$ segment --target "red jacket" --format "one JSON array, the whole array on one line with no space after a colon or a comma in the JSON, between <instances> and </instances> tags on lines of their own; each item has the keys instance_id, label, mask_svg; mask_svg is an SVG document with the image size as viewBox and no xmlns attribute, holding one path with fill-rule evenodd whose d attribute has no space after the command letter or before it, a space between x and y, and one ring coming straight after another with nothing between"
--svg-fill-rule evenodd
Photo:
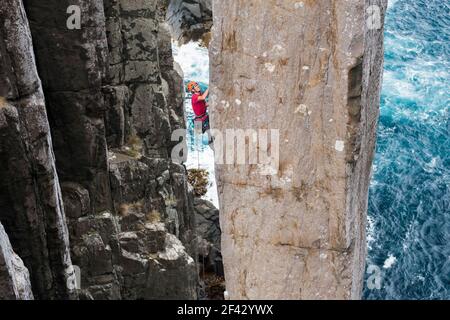
<instances>
[{"instance_id":1,"label":"red jacket","mask_svg":"<svg viewBox=\"0 0 450 320\"><path fill-rule=\"evenodd\" d=\"M192 97L192 107L196 117L202 117L195 120L199 120L204 121L208 118L207 112L207 108L206 101L204 100L198 100L198 99L200 96L200 94L193 94Z\"/></svg>"}]
</instances>

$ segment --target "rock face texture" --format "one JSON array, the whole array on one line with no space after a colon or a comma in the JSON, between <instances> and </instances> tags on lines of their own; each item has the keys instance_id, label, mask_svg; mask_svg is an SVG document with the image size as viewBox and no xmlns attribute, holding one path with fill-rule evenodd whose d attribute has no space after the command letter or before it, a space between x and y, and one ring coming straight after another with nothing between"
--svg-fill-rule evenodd
<instances>
[{"instance_id":1,"label":"rock face texture","mask_svg":"<svg viewBox=\"0 0 450 320\"><path fill-rule=\"evenodd\" d=\"M3 99L0 103L0 220L7 231L15 252L22 258L30 273L34 292L36 297L48 299L60 298L67 299L75 297L75 292L66 286L73 281L69 248L69 238L58 177L56 171L53 147L41 84L36 68L30 31L24 8L21 1L6 0L0 7L0 95Z\"/></svg>"},{"instance_id":2,"label":"rock face texture","mask_svg":"<svg viewBox=\"0 0 450 320\"><path fill-rule=\"evenodd\" d=\"M220 217L219 210L210 202L197 196L194 200L194 208L196 217L198 246L198 256L200 281L199 300L224 300L225 284L224 271L221 250L221 238ZM194 185L194 190L200 186Z\"/></svg>"},{"instance_id":3,"label":"rock face texture","mask_svg":"<svg viewBox=\"0 0 450 320\"><path fill-rule=\"evenodd\" d=\"M213 273L219 276L223 276L223 265L221 253L221 233L219 216L219 210L211 202L198 198L194 198L194 207L196 216L197 232L199 239L199 260L202 266L205 270L200 271Z\"/></svg>"},{"instance_id":4,"label":"rock face texture","mask_svg":"<svg viewBox=\"0 0 450 320\"><path fill-rule=\"evenodd\" d=\"M196 299L198 284L197 248L193 197L187 183L185 167L172 163L170 156L172 147L171 135L173 130L184 127L182 76L176 70L172 56L170 34L165 23L167 1L69 0L16 1L8 0L0 8L0 188L0 220L9 236L12 246L30 272L33 295L40 299ZM75 4L80 10L80 28L67 28L67 22L73 12L67 8Z\"/></svg>"},{"instance_id":5,"label":"rock face texture","mask_svg":"<svg viewBox=\"0 0 450 320\"><path fill-rule=\"evenodd\" d=\"M24 265L22 260L14 252L12 248L8 237L2 225L0 223L0 300L33 300L33 295L28 270Z\"/></svg>"},{"instance_id":6,"label":"rock face texture","mask_svg":"<svg viewBox=\"0 0 450 320\"><path fill-rule=\"evenodd\" d=\"M227 129L279 129L279 140L273 138L268 146L260 143L269 154L279 149L279 165L270 172L261 164L235 165L218 165L216 170L221 204L222 247L228 291L231 299L360 299L365 265L365 231L368 188L375 145L383 61L383 24L386 0L316 1L275 0L229 1L213 0L214 17L213 38L210 49L212 84L212 127L223 132ZM254 140L246 139L246 147ZM369 18L376 23L368 25Z\"/></svg>"},{"instance_id":7,"label":"rock face texture","mask_svg":"<svg viewBox=\"0 0 450 320\"><path fill-rule=\"evenodd\" d=\"M211 29L212 25L212 0L167 0L170 1L167 13L167 20L170 26L174 38L182 44L184 44L190 41L196 41L202 38L204 34L208 33Z\"/></svg>"}]
</instances>

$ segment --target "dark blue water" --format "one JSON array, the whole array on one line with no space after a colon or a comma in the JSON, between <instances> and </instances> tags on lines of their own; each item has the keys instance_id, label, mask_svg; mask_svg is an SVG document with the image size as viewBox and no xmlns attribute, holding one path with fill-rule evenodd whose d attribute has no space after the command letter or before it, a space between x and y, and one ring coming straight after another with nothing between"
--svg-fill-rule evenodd
<instances>
[{"instance_id":1,"label":"dark blue water","mask_svg":"<svg viewBox=\"0 0 450 320\"><path fill-rule=\"evenodd\" d=\"M387 15L385 37L385 71L381 105L381 114L378 135L378 144L373 177L369 198L369 236L368 265L377 265L382 271L381 289L370 290L366 285L364 293L365 299L450 299L450 110L450 0L398 0L391 2Z\"/></svg>"}]
</instances>

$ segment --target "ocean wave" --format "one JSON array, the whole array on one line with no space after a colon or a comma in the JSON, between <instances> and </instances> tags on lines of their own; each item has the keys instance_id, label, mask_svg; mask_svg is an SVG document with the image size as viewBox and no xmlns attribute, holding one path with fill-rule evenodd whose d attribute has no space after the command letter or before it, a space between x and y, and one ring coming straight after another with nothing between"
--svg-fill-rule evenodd
<instances>
[{"instance_id":1,"label":"ocean wave","mask_svg":"<svg viewBox=\"0 0 450 320\"><path fill-rule=\"evenodd\" d=\"M364 296L368 299L450 299L450 155L449 118L450 92L449 88L450 52L449 37L450 13L449 4L444 1L398 0L390 3L386 21L385 68L377 151L369 197L368 256L367 263L384 267L382 290L365 289Z\"/></svg>"}]
</instances>

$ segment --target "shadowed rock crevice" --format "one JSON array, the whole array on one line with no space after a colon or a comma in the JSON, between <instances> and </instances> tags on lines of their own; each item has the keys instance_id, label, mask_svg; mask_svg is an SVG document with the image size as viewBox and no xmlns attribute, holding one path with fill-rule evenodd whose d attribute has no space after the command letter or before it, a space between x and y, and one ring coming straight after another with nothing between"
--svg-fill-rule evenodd
<instances>
[{"instance_id":1,"label":"shadowed rock crevice","mask_svg":"<svg viewBox=\"0 0 450 320\"><path fill-rule=\"evenodd\" d=\"M347 151L347 161L350 163L355 163L358 159L361 149L361 137L358 137L359 127L361 120L362 98L363 62L363 57L357 59L357 63L349 70L348 79L348 113L349 117L348 124L349 141Z\"/></svg>"}]
</instances>

